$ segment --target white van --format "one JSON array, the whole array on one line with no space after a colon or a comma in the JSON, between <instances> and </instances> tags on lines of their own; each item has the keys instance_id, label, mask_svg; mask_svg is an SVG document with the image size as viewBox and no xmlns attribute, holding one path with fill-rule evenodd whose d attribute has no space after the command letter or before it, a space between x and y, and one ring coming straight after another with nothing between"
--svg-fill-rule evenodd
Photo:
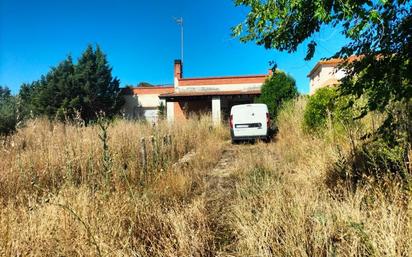
<instances>
[{"instance_id":1,"label":"white van","mask_svg":"<svg viewBox=\"0 0 412 257\"><path fill-rule=\"evenodd\" d=\"M230 121L231 137L233 143L239 140L257 139L261 139L268 140L270 135L269 136L270 126L270 118L267 106L266 104L243 104L241 105L236 105L231 108L230 117Z\"/></svg>"}]
</instances>

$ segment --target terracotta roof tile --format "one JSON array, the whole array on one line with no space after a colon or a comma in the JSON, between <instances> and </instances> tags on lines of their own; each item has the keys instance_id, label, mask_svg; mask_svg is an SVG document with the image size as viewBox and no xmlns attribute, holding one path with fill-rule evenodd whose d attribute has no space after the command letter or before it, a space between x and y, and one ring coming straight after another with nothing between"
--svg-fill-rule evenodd
<instances>
[{"instance_id":1,"label":"terracotta roof tile","mask_svg":"<svg viewBox=\"0 0 412 257\"><path fill-rule=\"evenodd\" d=\"M320 66L325 65L331 65L336 66L339 64L344 62L345 61L352 62L358 60L362 58L362 56L351 56L346 59L338 58L333 58L326 60L322 60L318 62L315 66L309 73L307 76L307 77L311 77L312 75Z\"/></svg>"}]
</instances>

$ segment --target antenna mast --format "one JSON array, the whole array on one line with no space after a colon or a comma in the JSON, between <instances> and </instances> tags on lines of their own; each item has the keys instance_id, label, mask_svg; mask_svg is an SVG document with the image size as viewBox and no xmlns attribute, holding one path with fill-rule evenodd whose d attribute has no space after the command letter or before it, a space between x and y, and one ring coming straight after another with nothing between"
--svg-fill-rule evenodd
<instances>
[{"instance_id":1,"label":"antenna mast","mask_svg":"<svg viewBox=\"0 0 412 257\"><path fill-rule=\"evenodd\" d=\"M183 62L184 58L184 34L183 21L183 17L179 17L181 18L175 18L176 23L179 25L180 25L181 31L181 60L183 64L184 60Z\"/></svg>"}]
</instances>

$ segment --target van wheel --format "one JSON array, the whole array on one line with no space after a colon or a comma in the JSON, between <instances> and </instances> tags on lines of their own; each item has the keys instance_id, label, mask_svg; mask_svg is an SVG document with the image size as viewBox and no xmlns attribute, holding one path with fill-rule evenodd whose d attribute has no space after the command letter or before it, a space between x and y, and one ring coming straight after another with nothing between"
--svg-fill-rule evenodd
<instances>
[{"instance_id":1,"label":"van wheel","mask_svg":"<svg viewBox=\"0 0 412 257\"><path fill-rule=\"evenodd\" d=\"M231 141L232 144L237 144L238 142L238 141L232 138Z\"/></svg>"}]
</instances>

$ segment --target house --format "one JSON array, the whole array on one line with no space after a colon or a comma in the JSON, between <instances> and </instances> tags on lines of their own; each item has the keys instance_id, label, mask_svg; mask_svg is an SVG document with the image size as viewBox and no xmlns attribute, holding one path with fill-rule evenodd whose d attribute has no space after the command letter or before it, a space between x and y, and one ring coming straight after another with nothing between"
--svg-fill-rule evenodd
<instances>
[{"instance_id":1,"label":"house","mask_svg":"<svg viewBox=\"0 0 412 257\"><path fill-rule=\"evenodd\" d=\"M195 78L184 78L182 62L179 60L174 61L174 82L172 86L127 87L122 90L125 97L125 104L123 108L124 117L131 119L139 119L144 118L153 122L157 120L159 107L162 103L165 107L168 121L183 120L188 118L192 115L197 115L205 113L211 113L214 123L217 124L223 119L227 119L229 115L231 107L236 104L253 103L255 97L259 96L261 91L261 87L267 77L272 73L270 69L268 74L237 76L211 77Z\"/></svg>"},{"instance_id":2,"label":"house","mask_svg":"<svg viewBox=\"0 0 412 257\"><path fill-rule=\"evenodd\" d=\"M214 77L186 78L183 75L183 66L180 60L174 61L174 88L173 92L161 94L159 97L165 100L167 108L167 119L170 121L186 119L194 114L211 113L213 121L216 125L223 119L227 119L229 115L231 106L238 104L252 103L255 97L259 96L261 92L261 87L265 80L272 73L257 75L233 76Z\"/></svg>"},{"instance_id":3,"label":"house","mask_svg":"<svg viewBox=\"0 0 412 257\"><path fill-rule=\"evenodd\" d=\"M307 76L310 80L310 95L313 95L317 89L324 87L331 86L339 85L341 80L346 74L343 69L339 68L339 64L343 63L345 59L335 58L331 58L333 59L319 61ZM348 62L352 62L360 58L356 56L352 56L347 59Z\"/></svg>"}]
</instances>

